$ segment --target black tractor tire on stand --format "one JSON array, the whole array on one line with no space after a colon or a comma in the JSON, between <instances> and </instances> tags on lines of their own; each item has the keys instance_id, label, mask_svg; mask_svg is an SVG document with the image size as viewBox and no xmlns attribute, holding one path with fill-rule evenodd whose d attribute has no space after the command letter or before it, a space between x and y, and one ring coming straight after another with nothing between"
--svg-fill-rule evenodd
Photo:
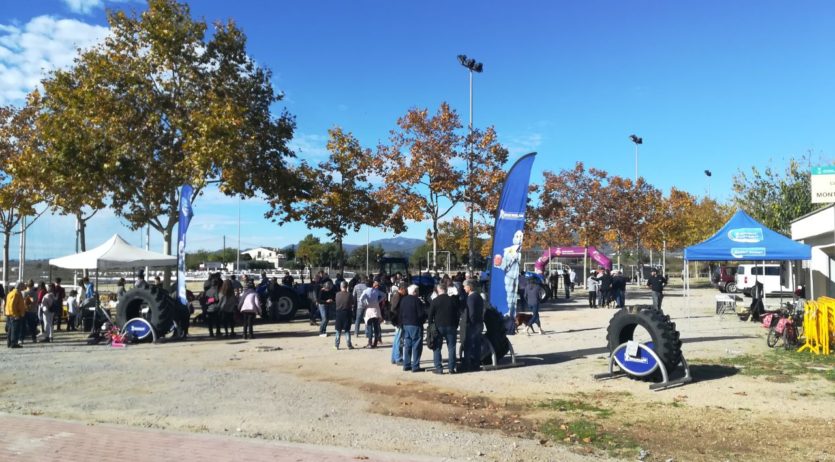
<instances>
[{"instance_id":1,"label":"black tractor tire on stand","mask_svg":"<svg viewBox=\"0 0 835 462\"><path fill-rule=\"evenodd\" d=\"M171 298L168 293L155 287L149 289L135 288L124 294L118 304L116 321L118 325L123 326L127 321L136 317L141 317L147 320L155 330L158 338L165 336L175 326L174 338L183 338L188 327L189 309ZM141 309L147 305L148 311L143 314Z\"/></svg>"},{"instance_id":2,"label":"black tractor tire on stand","mask_svg":"<svg viewBox=\"0 0 835 462\"><path fill-rule=\"evenodd\" d=\"M510 346L506 333L504 321L501 314L496 310L492 308L484 309L484 322L486 330L484 336L492 345L496 353L497 360L501 359L509 352ZM489 351L482 351L482 364L492 364L492 359Z\"/></svg>"},{"instance_id":3,"label":"black tractor tire on stand","mask_svg":"<svg viewBox=\"0 0 835 462\"><path fill-rule=\"evenodd\" d=\"M669 372L676 368L682 357L680 334L676 329L675 323L671 321L669 317L658 310L649 309L633 313L623 310L619 310L610 321L607 332L608 351L613 352L617 347L633 338L636 327L641 326L649 333L653 343L653 349Z\"/></svg>"}]
</instances>

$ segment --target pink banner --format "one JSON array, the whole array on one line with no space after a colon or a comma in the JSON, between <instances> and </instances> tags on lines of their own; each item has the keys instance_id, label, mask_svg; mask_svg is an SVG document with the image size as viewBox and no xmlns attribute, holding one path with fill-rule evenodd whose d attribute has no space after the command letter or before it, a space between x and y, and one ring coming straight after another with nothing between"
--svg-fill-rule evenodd
<instances>
[{"instance_id":1,"label":"pink banner","mask_svg":"<svg viewBox=\"0 0 835 462\"><path fill-rule=\"evenodd\" d=\"M551 247L545 250L542 255L535 263L535 272L542 273L549 261L553 258L558 258L562 257L571 258L581 258L585 255L587 255L601 266L607 269L612 269L612 262L607 256L592 246L586 247Z\"/></svg>"}]
</instances>

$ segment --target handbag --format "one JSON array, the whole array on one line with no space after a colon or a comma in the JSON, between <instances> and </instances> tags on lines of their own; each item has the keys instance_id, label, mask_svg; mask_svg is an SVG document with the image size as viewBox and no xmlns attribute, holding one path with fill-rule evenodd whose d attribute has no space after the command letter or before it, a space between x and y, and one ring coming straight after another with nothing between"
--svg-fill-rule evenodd
<instances>
[{"instance_id":1,"label":"handbag","mask_svg":"<svg viewBox=\"0 0 835 462\"><path fill-rule=\"evenodd\" d=\"M436 324L434 322L430 322L427 328L426 341L426 345L429 349L434 350L439 349L442 345L442 339L440 333L437 328Z\"/></svg>"}]
</instances>

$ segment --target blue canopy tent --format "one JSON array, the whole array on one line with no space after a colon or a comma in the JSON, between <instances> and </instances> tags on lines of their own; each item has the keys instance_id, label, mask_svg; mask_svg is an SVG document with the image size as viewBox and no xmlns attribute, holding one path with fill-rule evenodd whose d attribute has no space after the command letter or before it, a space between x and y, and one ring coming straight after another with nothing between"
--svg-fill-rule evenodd
<instances>
[{"instance_id":1,"label":"blue canopy tent","mask_svg":"<svg viewBox=\"0 0 835 462\"><path fill-rule=\"evenodd\" d=\"M708 239L698 244L685 248L684 255L686 276L684 281L689 281L688 261L764 261L807 260L811 259L811 246L796 242L785 236L766 227L739 209L721 229ZM686 293L689 293L689 282L686 282Z\"/></svg>"}]
</instances>

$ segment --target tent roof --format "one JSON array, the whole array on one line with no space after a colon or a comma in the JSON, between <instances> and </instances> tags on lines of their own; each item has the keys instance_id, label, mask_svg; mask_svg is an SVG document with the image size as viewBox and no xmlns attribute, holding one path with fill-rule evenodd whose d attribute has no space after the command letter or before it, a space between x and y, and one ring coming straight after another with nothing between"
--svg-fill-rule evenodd
<instances>
[{"instance_id":1,"label":"tent roof","mask_svg":"<svg viewBox=\"0 0 835 462\"><path fill-rule=\"evenodd\" d=\"M772 260L811 260L811 246L794 241L766 227L740 209L717 233L703 242L686 248L684 254L685 260L712 261L749 261Z\"/></svg>"},{"instance_id":2,"label":"tent roof","mask_svg":"<svg viewBox=\"0 0 835 462\"><path fill-rule=\"evenodd\" d=\"M149 251L133 246L116 234L100 246L85 252L52 259L48 262L52 266L71 269L124 268L146 266L172 266L177 264L177 257Z\"/></svg>"}]
</instances>

